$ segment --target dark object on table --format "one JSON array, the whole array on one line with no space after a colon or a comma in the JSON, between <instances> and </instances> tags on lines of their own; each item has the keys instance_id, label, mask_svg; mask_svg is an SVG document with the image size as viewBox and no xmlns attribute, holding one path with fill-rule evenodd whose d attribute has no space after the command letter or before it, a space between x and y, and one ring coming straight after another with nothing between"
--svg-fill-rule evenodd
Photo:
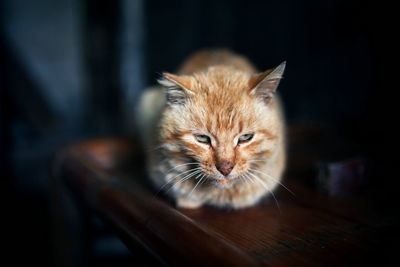
<instances>
[{"instance_id":1,"label":"dark object on table","mask_svg":"<svg viewBox=\"0 0 400 267\"><path fill-rule=\"evenodd\" d=\"M348 196L359 192L366 180L365 178L366 168L366 160L362 158L353 158L348 160L338 161L318 162L316 168L317 166L316 186L319 191L325 194L332 196Z\"/></svg>"}]
</instances>

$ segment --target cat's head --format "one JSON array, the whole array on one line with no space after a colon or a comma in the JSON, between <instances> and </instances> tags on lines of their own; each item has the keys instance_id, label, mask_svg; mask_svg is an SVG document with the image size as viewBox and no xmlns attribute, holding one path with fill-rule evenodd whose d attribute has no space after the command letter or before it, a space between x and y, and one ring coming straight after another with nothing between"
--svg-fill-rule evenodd
<instances>
[{"instance_id":1,"label":"cat's head","mask_svg":"<svg viewBox=\"0 0 400 267\"><path fill-rule=\"evenodd\" d=\"M259 74L250 74L225 66L210 67L207 71L185 76L181 76L165 73L159 82L166 88L167 106L164 112L161 125L161 142L168 156L183 159L187 162L193 162L202 171L195 177L204 177L212 180L216 186L226 188L241 180L248 174L249 168L260 163L266 164L276 149L281 131L280 113L274 95L283 73L285 66L285 62L277 67Z\"/></svg>"}]
</instances>

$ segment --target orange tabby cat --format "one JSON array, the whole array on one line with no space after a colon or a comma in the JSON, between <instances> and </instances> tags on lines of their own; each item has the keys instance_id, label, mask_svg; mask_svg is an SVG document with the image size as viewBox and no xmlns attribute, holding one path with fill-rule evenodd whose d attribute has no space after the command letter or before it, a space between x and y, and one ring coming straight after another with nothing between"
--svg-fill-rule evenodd
<instances>
[{"instance_id":1,"label":"orange tabby cat","mask_svg":"<svg viewBox=\"0 0 400 267\"><path fill-rule=\"evenodd\" d=\"M264 196L271 193L280 182L285 165L285 144L284 123L278 98L274 94L284 71L285 62L273 69L260 73L243 57L226 50L203 50L193 55L184 62L177 75L165 73L159 82L162 87L154 87L145 91L141 99L138 119L145 144L153 148L148 150L148 166L150 177L159 190L164 190L175 200L178 207L195 208L205 204L223 207L241 208L250 206L256 203Z\"/></svg>"}]
</instances>

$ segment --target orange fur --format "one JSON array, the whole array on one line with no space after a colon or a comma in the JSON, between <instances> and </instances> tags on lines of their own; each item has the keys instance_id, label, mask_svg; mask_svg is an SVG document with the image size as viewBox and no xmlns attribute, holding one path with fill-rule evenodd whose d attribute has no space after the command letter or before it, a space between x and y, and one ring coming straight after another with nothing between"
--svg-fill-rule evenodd
<instances>
[{"instance_id":1,"label":"orange fur","mask_svg":"<svg viewBox=\"0 0 400 267\"><path fill-rule=\"evenodd\" d=\"M185 61L177 75L165 73L159 83L164 86L167 102L165 108L161 110L158 127L154 128L154 138L147 143L161 148L150 152L148 162L151 178L157 187L166 188L168 192L176 201L178 206L192 208L207 204L223 207L240 208L250 206L258 202L260 198L272 192L281 179L285 164L284 124L278 99L273 95L283 72L284 63L274 69L258 74L253 66L244 58L226 50L204 50L195 54ZM220 164L227 166L234 166L227 176L217 169ZM253 139L239 143L237 138L247 134L253 134ZM211 143L198 142L197 135L208 136Z\"/></svg>"}]
</instances>

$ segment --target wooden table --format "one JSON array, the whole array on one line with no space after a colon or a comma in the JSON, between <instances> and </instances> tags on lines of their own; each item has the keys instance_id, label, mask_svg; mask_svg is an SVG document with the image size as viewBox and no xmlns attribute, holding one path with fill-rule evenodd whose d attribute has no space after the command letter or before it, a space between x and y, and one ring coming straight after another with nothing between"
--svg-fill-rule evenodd
<instances>
[{"instance_id":1,"label":"wooden table","mask_svg":"<svg viewBox=\"0 0 400 267\"><path fill-rule=\"evenodd\" d=\"M387 262L395 257L391 252L393 248L391 235L397 231L397 218L394 214L383 209L373 200L360 197L329 197L315 192L289 173L284 182L293 192L294 196L281 187L276 193L280 208L276 204L273 199L268 198L256 207L237 211L223 210L207 207L192 210L186 209L177 209L162 196L158 195L147 185L143 167L143 156L135 143L124 139L98 139L70 146L57 155L55 168L56 184L67 186L73 194L77 195L80 202L90 207L112 226L127 246L133 250L144 249L153 262L169 265L213 265L252 266L257 265L280 266L326 266L361 265Z\"/></svg>"}]
</instances>

